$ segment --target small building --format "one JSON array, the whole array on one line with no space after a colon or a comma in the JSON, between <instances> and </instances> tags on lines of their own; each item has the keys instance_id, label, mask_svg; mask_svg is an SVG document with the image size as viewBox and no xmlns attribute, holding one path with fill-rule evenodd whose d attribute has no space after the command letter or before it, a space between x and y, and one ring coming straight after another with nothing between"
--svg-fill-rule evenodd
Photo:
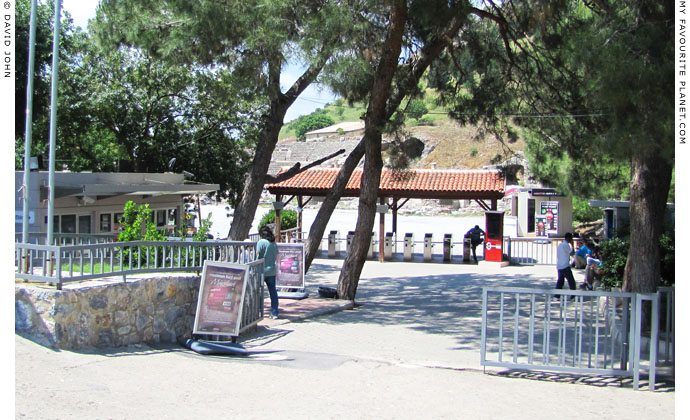
<instances>
[{"instance_id":1,"label":"small building","mask_svg":"<svg viewBox=\"0 0 690 420\"><path fill-rule=\"evenodd\" d=\"M598 207L602 209L604 213L603 222L604 220L604 235L607 239L619 236L624 236L629 233L630 215L630 202L617 200L591 200L587 203L592 207ZM665 222L675 224L675 206L671 203L667 203L667 208L665 214Z\"/></svg>"},{"instance_id":2,"label":"small building","mask_svg":"<svg viewBox=\"0 0 690 420\"><path fill-rule=\"evenodd\" d=\"M518 236L523 237L536 236L561 237L568 232L572 232L573 212L572 197L568 197L551 188L533 188L521 187L506 191L506 197L511 198L511 214L517 218Z\"/></svg>"},{"instance_id":3,"label":"small building","mask_svg":"<svg viewBox=\"0 0 690 420\"><path fill-rule=\"evenodd\" d=\"M54 186L53 228L55 233L84 234L118 234L120 227L118 221L122 215L125 203L131 201L140 204L148 203L152 211L153 221L159 229L176 230L182 227L184 207L183 197L195 194L208 193L219 190L219 184L186 183L183 174L167 173L104 173L78 172L55 172ZM31 190L28 194L29 202L29 233L46 233L48 208L49 186L48 172L31 171ZM23 212L23 171L15 171L15 232L22 232Z\"/></svg>"},{"instance_id":4,"label":"small building","mask_svg":"<svg viewBox=\"0 0 690 420\"><path fill-rule=\"evenodd\" d=\"M336 136L345 136L350 137L363 135L365 126L364 121L356 121L352 122L343 122L316 130L310 131L305 134L307 141L314 141L328 138Z\"/></svg>"}]
</instances>

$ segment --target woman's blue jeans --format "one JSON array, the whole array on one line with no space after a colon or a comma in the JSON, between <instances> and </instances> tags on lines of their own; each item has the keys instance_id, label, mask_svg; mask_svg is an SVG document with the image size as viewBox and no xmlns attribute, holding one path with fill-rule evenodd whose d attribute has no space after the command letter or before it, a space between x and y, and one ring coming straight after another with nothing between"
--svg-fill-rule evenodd
<instances>
[{"instance_id":1,"label":"woman's blue jeans","mask_svg":"<svg viewBox=\"0 0 690 420\"><path fill-rule=\"evenodd\" d=\"M276 276L264 276L264 280L267 286L270 298L271 304L271 316L278 316L278 304L279 300L276 288Z\"/></svg>"}]
</instances>

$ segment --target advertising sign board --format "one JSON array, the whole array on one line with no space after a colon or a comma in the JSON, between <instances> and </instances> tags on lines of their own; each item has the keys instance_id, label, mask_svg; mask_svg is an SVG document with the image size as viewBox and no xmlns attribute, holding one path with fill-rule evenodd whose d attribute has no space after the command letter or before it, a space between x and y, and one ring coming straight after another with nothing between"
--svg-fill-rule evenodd
<instances>
[{"instance_id":1,"label":"advertising sign board","mask_svg":"<svg viewBox=\"0 0 690 420\"><path fill-rule=\"evenodd\" d=\"M305 253L304 244L300 243L278 243L278 255L276 259L276 288L289 288L304 289L304 257Z\"/></svg>"},{"instance_id":2,"label":"advertising sign board","mask_svg":"<svg viewBox=\"0 0 690 420\"><path fill-rule=\"evenodd\" d=\"M545 233L543 236L547 236L550 234L556 235L558 232L559 202L554 201L545 201L540 203L540 213L538 218L544 223L544 227Z\"/></svg>"},{"instance_id":3,"label":"advertising sign board","mask_svg":"<svg viewBox=\"0 0 690 420\"><path fill-rule=\"evenodd\" d=\"M201 280L193 333L226 336L238 336L240 327L248 273L247 266L236 264L205 261Z\"/></svg>"}]
</instances>

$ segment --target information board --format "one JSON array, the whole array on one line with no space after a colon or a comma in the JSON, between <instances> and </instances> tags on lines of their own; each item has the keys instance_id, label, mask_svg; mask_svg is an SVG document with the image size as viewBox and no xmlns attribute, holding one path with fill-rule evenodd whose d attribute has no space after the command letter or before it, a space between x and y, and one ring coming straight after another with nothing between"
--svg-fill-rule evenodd
<instances>
[{"instance_id":1,"label":"information board","mask_svg":"<svg viewBox=\"0 0 690 420\"><path fill-rule=\"evenodd\" d=\"M226 336L239 336L241 319L248 274L247 266L236 264L205 261L200 286L193 333Z\"/></svg>"},{"instance_id":2,"label":"information board","mask_svg":"<svg viewBox=\"0 0 690 420\"><path fill-rule=\"evenodd\" d=\"M304 259L305 251L304 244L300 243L278 243L278 255L276 259L276 288L289 288L304 289Z\"/></svg>"}]
</instances>

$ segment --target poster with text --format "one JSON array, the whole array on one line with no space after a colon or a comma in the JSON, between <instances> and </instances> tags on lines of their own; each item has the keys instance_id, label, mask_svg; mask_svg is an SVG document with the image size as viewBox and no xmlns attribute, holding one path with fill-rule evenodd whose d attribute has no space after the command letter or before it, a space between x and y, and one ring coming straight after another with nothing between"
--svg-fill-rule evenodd
<instances>
[{"instance_id":1,"label":"poster with text","mask_svg":"<svg viewBox=\"0 0 690 420\"><path fill-rule=\"evenodd\" d=\"M545 222L545 230L547 235L552 234L558 234L558 222L559 206L559 202L555 201L545 201L540 203L540 215Z\"/></svg>"},{"instance_id":2,"label":"poster with text","mask_svg":"<svg viewBox=\"0 0 690 420\"><path fill-rule=\"evenodd\" d=\"M229 336L238 336L240 327L247 277L247 266L227 263L205 261L200 286L193 333L198 334Z\"/></svg>"},{"instance_id":3,"label":"poster with text","mask_svg":"<svg viewBox=\"0 0 690 420\"><path fill-rule=\"evenodd\" d=\"M282 243L278 244L278 255L276 261L276 288L304 288L304 257L305 253L304 244Z\"/></svg>"}]
</instances>

